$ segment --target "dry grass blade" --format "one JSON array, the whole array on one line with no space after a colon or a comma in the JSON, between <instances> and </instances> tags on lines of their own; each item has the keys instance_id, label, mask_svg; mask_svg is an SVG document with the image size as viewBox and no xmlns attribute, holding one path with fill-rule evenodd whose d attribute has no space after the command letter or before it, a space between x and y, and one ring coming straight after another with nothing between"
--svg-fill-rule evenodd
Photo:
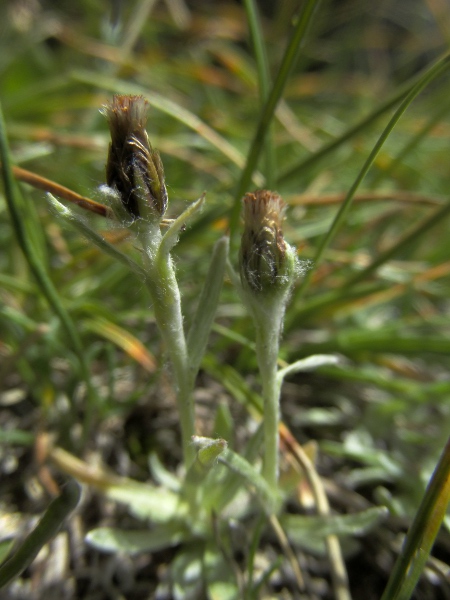
<instances>
[{"instance_id":1,"label":"dry grass blade","mask_svg":"<svg viewBox=\"0 0 450 600\"><path fill-rule=\"evenodd\" d=\"M76 204L82 208L99 215L108 218L112 218L113 214L110 208L100 203L96 202L73 191L66 187L32 172L13 165L12 171L15 178L36 188L53 194L71 203Z\"/></svg>"},{"instance_id":2,"label":"dry grass blade","mask_svg":"<svg viewBox=\"0 0 450 600\"><path fill-rule=\"evenodd\" d=\"M317 472L313 464L307 454L298 443L284 424L280 423L279 429L281 438L297 461L305 474L313 494L318 515L325 516L330 514L330 510L328 500L323 485ZM338 537L335 535L330 535L326 537L326 543L336 600L351 600L348 577Z\"/></svg>"}]
</instances>

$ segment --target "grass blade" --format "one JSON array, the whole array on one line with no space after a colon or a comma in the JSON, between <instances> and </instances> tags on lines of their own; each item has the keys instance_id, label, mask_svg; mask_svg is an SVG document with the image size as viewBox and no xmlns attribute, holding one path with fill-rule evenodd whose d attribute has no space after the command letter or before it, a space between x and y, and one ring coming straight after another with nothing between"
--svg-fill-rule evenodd
<instances>
[{"instance_id":1,"label":"grass blade","mask_svg":"<svg viewBox=\"0 0 450 600\"><path fill-rule=\"evenodd\" d=\"M244 4L247 16L247 19L257 67L259 90L263 106L268 97L270 92L270 76L269 63L263 37L262 29L257 7L254 0L244 0ZM273 140L269 139L265 145L266 187L272 189L275 183L275 154L273 144Z\"/></svg>"},{"instance_id":2,"label":"grass blade","mask_svg":"<svg viewBox=\"0 0 450 600\"><path fill-rule=\"evenodd\" d=\"M14 182L11 166L4 119L2 110L0 105L0 153L6 200L11 217L11 221L20 246L29 266L50 306L58 316L71 342L79 361L83 377L87 386L89 398L87 404L92 410L96 403L96 395L90 379L89 369L85 360L81 341L76 328L69 314L63 305L56 289L39 259L30 240L24 223L21 217L21 208ZM85 436L90 423L90 408L86 411Z\"/></svg>"},{"instance_id":3,"label":"grass blade","mask_svg":"<svg viewBox=\"0 0 450 600\"><path fill-rule=\"evenodd\" d=\"M346 142L365 130L369 127L379 118L404 98L422 78L423 73L420 73L407 82L389 98L385 101L381 103L369 114L347 130L344 134L322 147L319 151L291 167L288 170L281 174L277 181L277 185L284 185L299 176L300 174L305 173L323 159Z\"/></svg>"},{"instance_id":4,"label":"grass blade","mask_svg":"<svg viewBox=\"0 0 450 600\"><path fill-rule=\"evenodd\" d=\"M450 438L449 438L430 481L424 497L408 533L403 550L397 561L381 600L408 600L412 594L427 560L445 515L450 499Z\"/></svg>"},{"instance_id":5,"label":"grass blade","mask_svg":"<svg viewBox=\"0 0 450 600\"><path fill-rule=\"evenodd\" d=\"M407 232L393 245L382 253L369 265L366 268L359 272L344 284L344 289L348 289L360 281L366 278L371 274L379 267L408 246L429 230L443 221L450 213L450 200L444 206L440 207L436 210L426 219L414 226Z\"/></svg>"},{"instance_id":6,"label":"grass blade","mask_svg":"<svg viewBox=\"0 0 450 600\"><path fill-rule=\"evenodd\" d=\"M127 354L143 367L148 373L154 373L157 366L156 361L154 357L138 338L125 329L102 317L87 320L84 324L85 328L110 341Z\"/></svg>"},{"instance_id":7,"label":"grass blade","mask_svg":"<svg viewBox=\"0 0 450 600\"><path fill-rule=\"evenodd\" d=\"M297 300L305 292L311 280L313 272L319 265L325 251L343 223L350 209L354 195L368 172L383 145L401 117L416 97L431 83L446 72L450 67L450 55L447 54L433 65L418 81L407 95L386 126L359 173L350 189L327 234L322 238L313 261L314 269L310 269L305 276L295 295Z\"/></svg>"},{"instance_id":8,"label":"grass blade","mask_svg":"<svg viewBox=\"0 0 450 600\"><path fill-rule=\"evenodd\" d=\"M230 216L230 231L231 247L236 236L239 219L241 198L247 191L252 179L252 175L255 169L263 147L265 139L277 105L282 95L290 73L298 57L301 45L304 39L315 9L318 4L318 0L307 0L299 17L295 28L282 60L277 76L260 116L258 124L247 157L246 163L241 175L237 188Z\"/></svg>"},{"instance_id":9,"label":"grass blade","mask_svg":"<svg viewBox=\"0 0 450 600\"><path fill-rule=\"evenodd\" d=\"M64 521L67 517L76 507L79 501L81 492L79 485L72 479L63 488L60 496L51 502L44 515L35 528L27 537L23 543L11 558L6 561L0 568L0 588L4 587L13 579L18 576L30 565L37 555L42 547L55 536Z\"/></svg>"}]
</instances>

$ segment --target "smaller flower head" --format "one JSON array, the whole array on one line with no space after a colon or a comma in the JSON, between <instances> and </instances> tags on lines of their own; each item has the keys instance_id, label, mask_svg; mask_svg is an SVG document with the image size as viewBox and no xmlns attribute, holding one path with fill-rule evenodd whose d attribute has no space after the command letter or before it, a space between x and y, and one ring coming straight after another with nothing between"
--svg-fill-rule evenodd
<instances>
[{"instance_id":1,"label":"smaller flower head","mask_svg":"<svg viewBox=\"0 0 450 600\"><path fill-rule=\"evenodd\" d=\"M240 254L240 270L242 285L257 294L268 294L289 289L295 276L295 254L284 240L281 224L285 210L285 204L278 194L264 190L257 190L256 192L246 194L243 199L244 209L244 231L242 236Z\"/></svg>"},{"instance_id":2,"label":"smaller flower head","mask_svg":"<svg viewBox=\"0 0 450 600\"><path fill-rule=\"evenodd\" d=\"M148 102L141 96L116 95L111 103L104 107L103 112L108 121L111 135L106 171L107 185L117 191L125 208L133 218L138 218L148 213L148 209L159 217L163 216L166 210L168 201L164 178L163 166L158 153L151 148L145 128L147 119Z\"/></svg>"}]
</instances>

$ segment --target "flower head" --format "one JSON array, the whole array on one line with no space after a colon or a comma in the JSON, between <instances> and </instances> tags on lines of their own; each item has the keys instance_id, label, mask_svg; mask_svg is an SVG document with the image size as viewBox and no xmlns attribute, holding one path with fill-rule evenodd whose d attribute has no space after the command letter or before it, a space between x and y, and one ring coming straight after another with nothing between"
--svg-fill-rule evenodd
<instances>
[{"instance_id":1,"label":"flower head","mask_svg":"<svg viewBox=\"0 0 450 600\"><path fill-rule=\"evenodd\" d=\"M281 224L285 210L285 204L278 194L265 190L257 190L256 192L246 194L243 199L244 209L244 231L242 236L240 254L240 273L243 286L258 294L266 294L290 288L295 274L295 255L284 239Z\"/></svg>"},{"instance_id":2,"label":"flower head","mask_svg":"<svg viewBox=\"0 0 450 600\"><path fill-rule=\"evenodd\" d=\"M106 178L108 186L117 191L125 208L133 218L138 218L148 213L148 209L159 217L163 216L167 207L167 193L165 185L163 166L158 153L151 148L145 128L147 120L148 103L142 96L116 95L111 103L104 107L103 112L108 121L111 135L111 140L106 168Z\"/></svg>"}]
</instances>

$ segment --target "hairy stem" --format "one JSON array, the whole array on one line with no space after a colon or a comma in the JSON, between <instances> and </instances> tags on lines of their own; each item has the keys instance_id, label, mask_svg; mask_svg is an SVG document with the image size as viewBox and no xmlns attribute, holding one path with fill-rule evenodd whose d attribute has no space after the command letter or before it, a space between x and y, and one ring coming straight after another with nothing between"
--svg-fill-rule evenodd
<instances>
[{"instance_id":1,"label":"hairy stem","mask_svg":"<svg viewBox=\"0 0 450 600\"><path fill-rule=\"evenodd\" d=\"M147 222L146 230L139 233L145 251L147 276L146 282L152 298L155 317L172 364L180 421L184 462L187 469L195 458L195 449L190 442L194 431L194 411L192 393L193 383L189 368L187 347L181 309L181 298L172 261L169 254L160 252L161 234L158 226L149 227Z\"/></svg>"},{"instance_id":2,"label":"hairy stem","mask_svg":"<svg viewBox=\"0 0 450 600\"><path fill-rule=\"evenodd\" d=\"M280 385L277 375L277 363L279 347L279 339L282 316L275 310L275 314L263 315L255 319L256 329L256 349L258 362L262 383L262 392L264 403L264 448L263 475L273 490L277 487L279 464L278 454L279 438L278 428L279 416Z\"/></svg>"}]
</instances>

